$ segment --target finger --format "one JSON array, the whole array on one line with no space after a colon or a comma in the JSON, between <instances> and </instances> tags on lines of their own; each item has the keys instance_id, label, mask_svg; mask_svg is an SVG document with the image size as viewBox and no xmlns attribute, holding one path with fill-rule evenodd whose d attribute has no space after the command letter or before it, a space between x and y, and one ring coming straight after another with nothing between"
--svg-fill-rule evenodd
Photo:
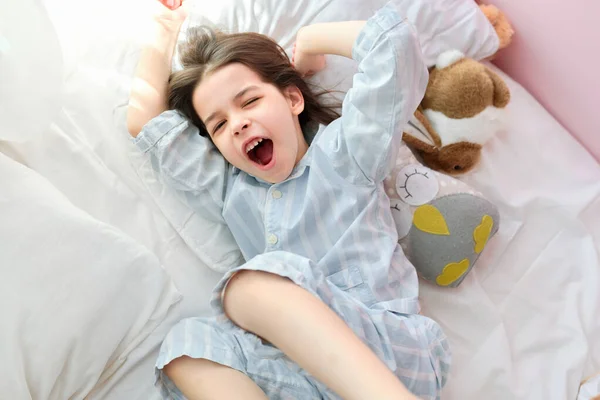
<instances>
[{"instance_id":1,"label":"finger","mask_svg":"<svg viewBox=\"0 0 600 400\"><path fill-rule=\"evenodd\" d=\"M172 9L172 1L174 0L159 0L160 3L166 7L170 9Z\"/></svg>"}]
</instances>

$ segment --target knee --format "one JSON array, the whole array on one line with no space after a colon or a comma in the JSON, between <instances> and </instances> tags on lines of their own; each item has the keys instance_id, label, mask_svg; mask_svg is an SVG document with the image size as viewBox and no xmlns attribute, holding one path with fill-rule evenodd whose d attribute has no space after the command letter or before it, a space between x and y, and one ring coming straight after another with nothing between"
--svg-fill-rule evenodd
<instances>
[{"instance_id":1,"label":"knee","mask_svg":"<svg viewBox=\"0 0 600 400\"><path fill-rule=\"evenodd\" d=\"M260 315L261 310L266 302L270 301L269 296L272 292L273 285L279 281L286 279L264 271L243 270L234 275L227 284L223 297L223 307L228 318L243 329L250 330L252 323L257 315Z\"/></svg>"}]
</instances>

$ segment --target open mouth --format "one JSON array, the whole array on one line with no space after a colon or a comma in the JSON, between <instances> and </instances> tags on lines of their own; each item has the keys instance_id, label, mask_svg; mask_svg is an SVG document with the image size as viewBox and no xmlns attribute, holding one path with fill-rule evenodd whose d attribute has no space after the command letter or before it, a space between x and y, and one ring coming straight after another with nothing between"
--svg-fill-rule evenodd
<instances>
[{"instance_id":1,"label":"open mouth","mask_svg":"<svg viewBox=\"0 0 600 400\"><path fill-rule=\"evenodd\" d=\"M272 160L273 156L273 144L272 140L264 138L266 139L257 139L252 143L248 144L247 150L247 154L251 161L261 166L265 166L269 164Z\"/></svg>"}]
</instances>

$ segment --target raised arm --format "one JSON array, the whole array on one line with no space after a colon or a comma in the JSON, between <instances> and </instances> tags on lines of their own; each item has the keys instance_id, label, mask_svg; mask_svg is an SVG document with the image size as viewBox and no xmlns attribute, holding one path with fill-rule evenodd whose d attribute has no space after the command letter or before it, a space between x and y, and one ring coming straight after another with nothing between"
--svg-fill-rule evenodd
<instances>
[{"instance_id":1,"label":"raised arm","mask_svg":"<svg viewBox=\"0 0 600 400\"><path fill-rule=\"evenodd\" d=\"M180 0L160 0L165 5L157 4L157 10L149 25L145 43L137 67L132 85L127 113L127 126L129 133L136 138L144 125L167 109L167 87L171 69L172 56L175 49L180 28L187 15L185 8Z\"/></svg>"},{"instance_id":2,"label":"raised arm","mask_svg":"<svg viewBox=\"0 0 600 400\"><path fill-rule=\"evenodd\" d=\"M312 145L319 145L334 160L341 165L339 173L355 182L381 183L389 173L390 161L395 158L400 144L403 128L422 100L427 84L428 72L422 57L420 45L414 28L399 12L394 2L390 2L367 22L358 21L310 25L302 29L297 38L294 64L303 75L308 71L315 72L321 65L318 54L334 54L353 58L358 64L358 72L354 75L352 88L348 92L343 102L341 118L333 123L314 140Z\"/></svg>"}]
</instances>

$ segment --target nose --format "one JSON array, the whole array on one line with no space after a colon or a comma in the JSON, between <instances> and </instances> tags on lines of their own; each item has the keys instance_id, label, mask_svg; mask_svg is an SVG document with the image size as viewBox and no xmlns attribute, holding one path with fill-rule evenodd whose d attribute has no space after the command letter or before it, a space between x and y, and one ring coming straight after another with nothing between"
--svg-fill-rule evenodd
<instances>
[{"instance_id":1,"label":"nose","mask_svg":"<svg viewBox=\"0 0 600 400\"><path fill-rule=\"evenodd\" d=\"M232 133L234 136L238 136L245 132L251 125L251 121L247 118L243 116L241 116L236 119L232 125Z\"/></svg>"}]
</instances>

